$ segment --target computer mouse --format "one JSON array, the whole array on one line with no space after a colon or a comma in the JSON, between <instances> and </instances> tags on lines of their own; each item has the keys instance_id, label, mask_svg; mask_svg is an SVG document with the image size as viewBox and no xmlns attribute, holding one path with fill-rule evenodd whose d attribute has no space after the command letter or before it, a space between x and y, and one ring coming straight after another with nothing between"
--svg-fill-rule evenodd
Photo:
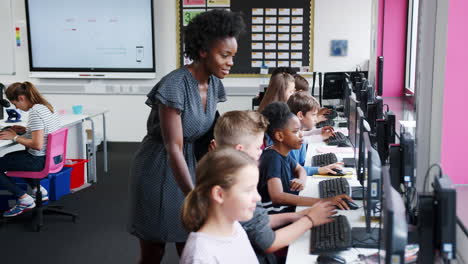
<instances>
[{"instance_id":1,"label":"computer mouse","mask_svg":"<svg viewBox=\"0 0 468 264\"><path fill-rule=\"evenodd\" d=\"M343 199L347 204L349 206L350 210L355 210L359 208L359 207L356 203L352 201L347 199Z\"/></svg>"},{"instance_id":2,"label":"computer mouse","mask_svg":"<svg viewBox=\"0 0 468 264\"><path fill-rule=\"evenodd\" d=\"M12 127L10 126L6 126L2 128L1 127L0 131L4 131L9 129L10 128Z\"/></svg>"},{"instance_id":3,"label":"computer mouse","mask_svg":"<svg viewBox=\"0 0 468 264\"><path fill-rule=\"evenodd\" d=\"M317 263L320 264L345 264L346 262L346 261L343 257L336 255L319 255L317 259Z\"/></svg>"},{"instance_id":4,"label":"computer mouse","mask_svg":"<svg viewBox=\"0 0 468 264\"><path fill-rule=\"evenodd\" d=\"M331 169L335 172L337 173L335 174L329 173L329 175L334 176L343 176L347 174L342 170L337 168L336 168Z\"/></svg>"}]
</instances>

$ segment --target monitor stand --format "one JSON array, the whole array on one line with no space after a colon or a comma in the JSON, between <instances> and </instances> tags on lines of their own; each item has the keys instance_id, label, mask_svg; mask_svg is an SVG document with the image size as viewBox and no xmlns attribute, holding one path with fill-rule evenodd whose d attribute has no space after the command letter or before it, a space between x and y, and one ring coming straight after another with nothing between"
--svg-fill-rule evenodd
<instances>
[{"instance_id":1,"label":"monitor stand","mask_svg":"<svg viewBox=\"0 0 468 264\"><path fill-rule=\"evenodd\" d=\"M365 227L354 227L356 228L352 228L353 247L358 248L378 248L379 238L379 228L371 228L371 232L367 233Z\"/></svg>"}]
</instances>

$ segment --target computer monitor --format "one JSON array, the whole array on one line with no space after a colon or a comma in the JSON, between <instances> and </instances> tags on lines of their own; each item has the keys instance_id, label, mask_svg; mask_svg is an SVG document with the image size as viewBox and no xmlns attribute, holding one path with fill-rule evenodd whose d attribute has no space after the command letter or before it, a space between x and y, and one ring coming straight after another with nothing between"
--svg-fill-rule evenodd
<instances>
[{"instance_id":1,"label":"computer monitor","mask_svg":"<svg viewBox=\"0 0 468 264\"><path fill-rule=\"evenodd\" d=\"M342 72L326 72L324 74L323 95L322 99L342 99L344 95L343 88L343 83L345 80L345 74Z\"/></svg>"},{"instance_id":2,"label":"computer monitor","mask_svg":"<svg viewBox=\"0 0 468 264\"><path fill-rule=\"evenodd\" d=\"M354 247L374 248L378 248L378 228L371 228L371 218L380 216L381 202L381 176L382 171L381 162L378 154L371 144L368 132L363 132L362 136L364 144L363 156L362 156L365 165L364 167L363 174L367 184L365 188L363 203L364 207L366 226L365 228L361 228L357 227L352 229L353 241Z\"/></svg>"},{"instance_id":3,"label":"computer monitor","mask_svg":"<svg viewBox=\"0 0 468 264\"><path fill-rule=\"evenodd\" d=\"M415 186L415 179L414 175L415 165L415 157L414 152L415 148L414 137L410 133L406 132L402 132L399 137L400 141L400 144L391 144L389 152L390 160L390 172L391 180L392 184L396 190L401 190L400 185L404 184L406 188L405 189Z\"/></svg>"},{"instance_id":4,"label":"computer monitor","mask_svg":"<svg viewBox=\"0 0 468 264\"><path fill-rule=\"evenodd\" d=\"M357 117L358 117L357 111L359 102L357 101L355 93L351 93L351 95L349 98L349 105L348 126L348 136L353 147L356 148L356 144L357 140L356 138L358 126L358 121Z\"/></svg>"},{"instance_id":5,"label":"computer monitor","mask_svg":"<svg viewBox=\"0 0 468 264\"><path fill-rule=\"evenodd\" d=\"M344 88L343 86L344 91L344 95L343 99L344 105L344 116L349 119L350 109L350 97L352 93L352 84L349 78L345 78L345 82L343 82Z\"/></svg>"},{"instance_id":6,"label":"computer monitor","mask_svg":"<svg viewBox=\"0 0 468 264\"><path fill-rule=\"evenodd\" d=\"M363 185L363 179L364 179L363 175L364 159L363 154L364 156L363 149L364 151L362 134L364 131L364 125L363 123L365 119L363 111L358 107L357 110L357 120L355 149L354 153L355 153L356 166L356 171L358 180L360 181L361 185Z\"/></svg>"},{"instance_id":7,"label":"computer monitor","mask_svg":"<svg viewBox=\"0 0 468 264\"><path fill-rule=\"evenodd\" d=\"M434 180L433 184L434 190L433 194L421 194L419 197L419 205L418 212L420 216L418 219L418 233L420 249L418 256L418 261L424 261L422 263L434 263L435 256L443 260L443 263L447 263L456 258L456 191L455 187L447 175L441 175Z\"/></svg>"},{"instance_id":8,"label":"computer monitor","mask_svg":"<svg viewBox=\"0 0 468 264\"><path fill-rule=\"evenodd\" d=\"M383 224L381 232L382 233L381 240L383 247L381 254L385 264L405 264L405 248L407 244L408 230L404 202L399 194L392 186L389 173L389 167L387 166L382 167L383 189L383 205L382 218Z\"/></svg>"}]
</instances>

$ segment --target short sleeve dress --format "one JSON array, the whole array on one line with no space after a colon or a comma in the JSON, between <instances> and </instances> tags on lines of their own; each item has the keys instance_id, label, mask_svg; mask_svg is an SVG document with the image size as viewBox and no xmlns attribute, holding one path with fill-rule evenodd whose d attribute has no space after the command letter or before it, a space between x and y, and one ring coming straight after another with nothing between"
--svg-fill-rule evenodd
<instances>
[{"instance_id":1,"label":"short sleeve dress","mask_svg":"<svg viewBox=\"0 0 468 264\"><path fill-rule=\"evenodd\" d=\"M159 116L158 105L163 104L179 111L181 118L184 139L183 152L193 182L195 183L195 173L196 161L194 153L193 143L210 129L214 121L217 103L226 101L225 91L222 82L216 76L210 76L205 110L202 105L197 81L186 67L182 67L163 77L147 96L148 98L146 102L152 109L147 122L147 134L144 138L135 156L131 170L130 189L130 217L128 227L129 232L142 240L157 242L185 242L189 234L183 227L181 221L181 209L184 198L183 194L176 182L169 162L169 158L162 139Z\"/></svg>"}]
</instances>

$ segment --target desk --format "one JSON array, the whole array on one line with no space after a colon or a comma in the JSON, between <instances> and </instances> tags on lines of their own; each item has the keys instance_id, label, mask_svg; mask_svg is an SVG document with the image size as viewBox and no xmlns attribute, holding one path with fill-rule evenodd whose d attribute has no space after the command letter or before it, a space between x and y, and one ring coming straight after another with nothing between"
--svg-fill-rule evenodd
<instances>
[{"instance_id":1,"label":"desk","mask_svg":"<svg viewBox=\"0 0 468 264\"><path fill-rule=\"evenodd\" d=\"M310 237L310 231L307 231L289 246L286 262L287 264L306 263L310 264L316 262L318 255L312 255L309 253ZM362 205L362 201L355 201L360 207L359 209L346 211L342 210L338 210L338 214L346 216L350 223L351 227L365 227L364 212ZM336 255L340 255L346 259L348 263L361 263L358 259L359 254L369 255L377 252L377 249L352 248L345 251L336 252ZM319 197L319 192L318 183L323 180L328 179L325 177L309 177L307 179L306 188L298 195L303 196ZM309 141L309 145L306 156L306 165L310 166L312 156L317 154L316 148L322 146L327 146L324 142L317 137L315 137ZM347 179L351 186L360 186L360 183L358 182L354 173L352 178ZM338 160L349 157L354 157L354 153L337 153ZM299 211L308 208L306 207L297 206L295 211ZM344 168L349 171L354 170L353 168ZM372 222L372 228L376 223Z\"/></svg>"},{"instance_id":2,"label":"desk","mask_svg":"<svg viewBox=\"0 0 468 264\"><path fill-rule=\"evenodd\" d=\"M67 143L67 158L86 159L87 157L87 153L86 144L88 143L87 136L85 129L84 122L90 121L93 136L91 140L92 144L91 152L92 152L92 165L89 176L85 170L85 183L97 182L96 157L95 146L96 134L93 117L102 116L103 120L103 137L104 159L104 171L108 172L107 157L107 144L105 120L105 113L109 112L105 110L97 111L87 114L73 115L69 114L59 115L62 127L66 127L69 129ZM24 146L15 143L11 140L0 140L0 157L9 152L25 149ZM1 126L16 125L27 126L26 121L15 123L7 123L2 120L0 122ZM90 184L86 184L86 188ZM28 120L26 118L22 120Z\"/></svg>"}]
</instances>

